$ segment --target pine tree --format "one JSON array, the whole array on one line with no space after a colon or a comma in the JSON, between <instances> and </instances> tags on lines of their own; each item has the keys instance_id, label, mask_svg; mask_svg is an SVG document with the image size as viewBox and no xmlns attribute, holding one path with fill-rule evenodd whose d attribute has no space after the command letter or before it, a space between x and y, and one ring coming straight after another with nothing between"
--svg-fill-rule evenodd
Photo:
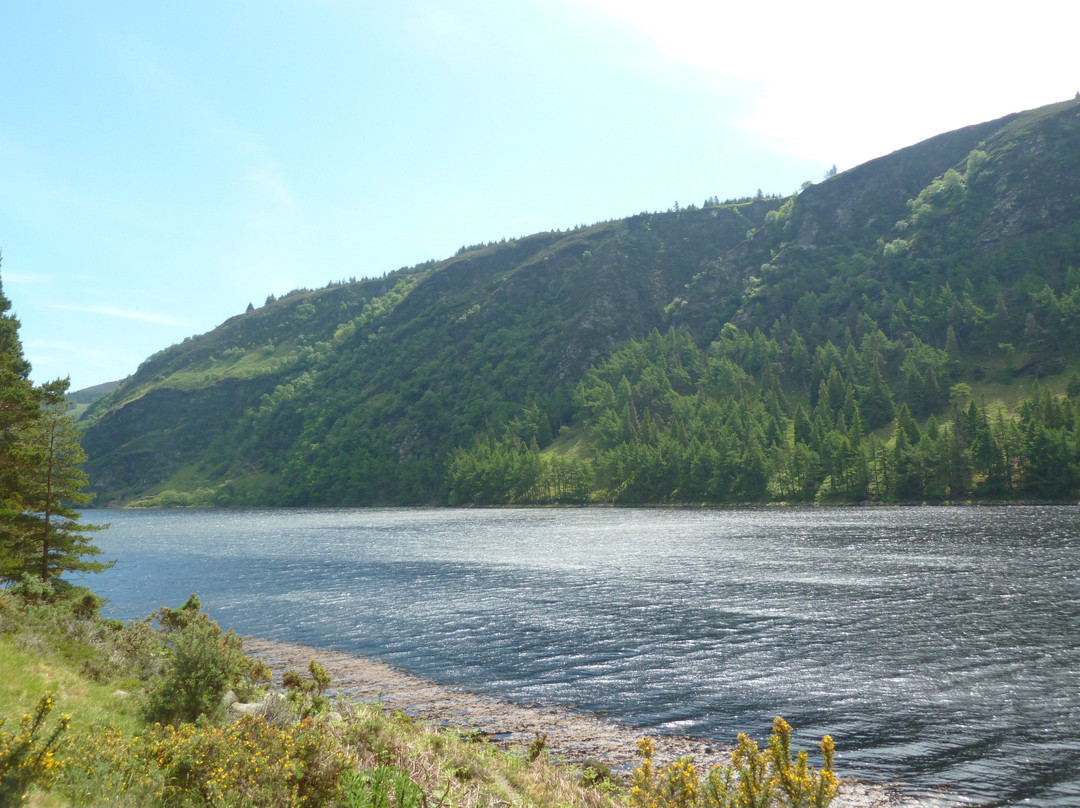
<instances>
[{"instance_id":1,"label":"pine tree","mask_svg":"<svg viewBox=\"0 0 1080 808\"><path fill-rule=\"evenodd\" d=\"M24 358L18 333L19 321L9 312L11 305L0 284L0 512L19 508L18 490L15 480L19 466L18 437L24 428L32 422L37 413L38 397L29 379L30 365Z\"/></svg>"},{"instance_id":2,"label":"pine tree","mask_svg":"<svg viewBox=\"0 0 1080 808\"><path fill-rule=\"evenodd\" d=\"M53 394L53 400L45 406L21 439L22 451L29 461L20 479L23 509L15 523L20 551L16 568L19 573L30 573L44 582L68 572L100 572L112 565L90 560L102 552L85 534L102 529L106 526L79 523L80 514L71 506L88 503L93 497L84 491L89 481L80 465L87 460L79 441L80 435L73 418L64 412L65 404Z\"/></svg>"},{"instance_id":3,"label":"pine tree","mask_svg":"<svg viewBox=\"0 0 1080 808\"><path fill-rule=\"evenodd\" d=\"M17 581L26 573L47 581L69 571L98 572L110 566L88 559L101 553L84 534L101 527L77 523L80 514L70 506L87 503L90 497L84 491L88 481L80 465L86 459L79 442L80 436L73 419L64 412L67 381L57 381L36 388L29 379L30 366L23 356L16 318L8 313L11 305L0 289L0 580Z\"/></svg>"},{"instance_id":4,"label":"pine tree","mask_svg":"<svg viewBox=\"0 0 1080 808\"><path fill-rule=\"evenodd\" d=\"M23 495L18 481L25 462L20 439L38 413L38 397L29 379L30 365L24 358L18 332L19 322L9 311L11 306L0 285L0 579L16 578L23 547L15 525L22 512Z\"/></svg>"}]
</instances>

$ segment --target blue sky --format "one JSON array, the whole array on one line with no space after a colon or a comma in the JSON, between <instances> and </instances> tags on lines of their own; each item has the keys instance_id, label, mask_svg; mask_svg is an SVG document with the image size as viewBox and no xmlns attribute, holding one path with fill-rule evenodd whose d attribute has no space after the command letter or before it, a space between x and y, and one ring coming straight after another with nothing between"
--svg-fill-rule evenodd
<instances>
[{"instance_id":1,"label":"blue sky","mask_svg":"<svg viewBox=\"0 0 1080 808\"><path fill-rule=\"evenodd\" d=\"M460 246L721 198L765 192L790 193L836 164L841 170L943 131L1074 96L1080 84L1073 40L1080 14L1075 5L1034 0L998 18L986 4L918 1L906 4L607 0L463 0L459 2L299 0L149 2L8 0L0 5L0 277L22 323L21 336L37 382L70 375L74 389L125 377L149 355L290 289L374 275L451 254Z\"/></svg>"}]
</instances>

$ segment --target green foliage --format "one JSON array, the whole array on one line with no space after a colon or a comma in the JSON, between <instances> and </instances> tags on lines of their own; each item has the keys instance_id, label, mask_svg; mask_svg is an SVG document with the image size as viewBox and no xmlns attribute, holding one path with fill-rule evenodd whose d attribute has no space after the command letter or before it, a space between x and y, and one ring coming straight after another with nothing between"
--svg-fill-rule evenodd
<instances>
[{"instance_id":1,"label":"green foliage","mask_svg":"<svg viewBox=\"0 0 1080 808\"><path fill-rule=\"evenodd\" d=\"M911 225L915 226L924 225L949 214L961 203L966 189L964 177L951 167L939 178L923 189L915 199L908 202L911 213Z\"/></svg>"},{"instance_id":2,"label":"green foliage","mask_svg":"<svg viewBox=\"0 0 1080 808\"><path fill-rule=\"evenodd\" d=\"M243 654L241 640L230 630L225 632L202 611L197 597L193 595L179 610L163 608L155 614L164 635L165 653L164 673L147 695L144 711L148 720L165 723L192 722L202 717L219 722L226 713L222 698L231 688L241 693L250 693L255 684L267 678L265 667L251 660Z\"/></svg>"},{"instance_id":3,"label":"green foliage","mask_svg":"<svg viewBox=\"0 0 1080 808\"><path fill-rule=\"evenodd\" d=\"M545 751L547 743L547 734L536 730L534 740L530 742L526 752L526 759L531 762L537 760Z\"/></svg>"},{"instance_id":4,"label":"green foliage","mask_svg":"<svg viewBox=\"0 0 1080 808\"><path fill-rule=\"evenodd\" d=\"M24 358L18 332L20 322L10 313L11 303L4 295L0 285L0 517L5 511L20 511L21 499L17 476L24 463L20 455L21 436L36 416L40 396L29 379L30 365Z\"/></svg>"},{"instance_id":5,"label":"green foliage","mask_svg":"<svg viewBox=\"0 0 1080 808\"><path fill-rule=\"evenodd\" d=\"M347 771L342 775L343 803L349 808L419 808L427 802L422 790L410 777L407 771L393 766L379 766L368 769Z\"/></svg>"},{"instance_id":6,"label":"green foliage","mask_svg":"<svg viewBox=\"0 0 1080 808\"><path fill-rule=\"evenodd\" d=\"M23 800L32 785L48 789L62 766L57 754L60 737L70 726L70 716L62 716L50 733L44 733L46 721L54 706L53 693L49 692L41 697L33 713L25 714L20 720L18 734L9 734L4 730L5 719L0 715L0 805L12 805Z\"/></svg>"},{"instance_id":7,"label":"green foliage","mask_svg":"<svg viewBox=\"0 0 1080 808\"><path fill-rule=\"evenodd\" d=\"M80 721L63 719L50 734L45 731L45 720L54 703L51 693L43 696L35 713L22 718L20 734L9 736L0 717L0 796L21 795L28 788L40 790L51 785L74 805L100 805L105 797L119 805L172 806L310 806L332 804L339 792L338 778L353 761L327 724L308 720L279 725L249 715L234 723L216 725L201 714L195 723L145 725L135 720L131 703L109 695L112 711L75 704ZM176 635L203 631L210 624L194 597L179 610L162 609L155 629L151 620L133 622L135 638L79 606L91 592L47 599L11 590L0 593L0 627L26 635L42 655L48 647L54 651L34 661L31 667L49 671L49 678L59 678L68 700L83 699L94 689L78 672L64 668L65 660L83 660L110 676L123 675L122 686L155 692L176 684L175 665L161 669L149 664L133 664L136 657L152 657L179 643ZM0 696L9 697L6 686L11 678L6 659L0 666ZM116 693L116 679L103 691ZM248 660L248 671L262 666ZM105 715L91 724L87 717ZM4 806L15 801L0 798ZM30 686L20 681L16 689Z\"/></svg>"},{"instance_id":8,"label":"green foliage","mask_svg":"<svg viewBox=\"0 0 1080 808\"><path fill-rule=\"evenodd\" d=\"M85 534L108 527L77 522L81 514L71 506L89 502L93 497L84 492L88 480L81 467L86 458L79 442L80 436L72 418L64 413L60 403L48 403L39 412L38 416L20 437L24 466L16 481L20 491L21 512L9 515L5 526L10 536L3 574L11 580L27 573L37 574L43 582L67 572L101 572L112 565L91 560L102 552Z\"/></svg>"},{"instance_id":9,"label":"green foliage","mask_svg":"<svg viewBox=\"0 0 1080 808\"><path fill-rule=\"evenodd\" d=\"M331 681L325 669L315 660L310 660L309 665L309 678L305 679L297 671L287 671L283 676L282 685L286 689L290 703L295 707L298 715L302 718L314 717L323 713L328 709L329 703L324 694Z\"/></svg>"},{"instance_id":10,"label":"green foliage","mask_svg":"<svg viewBox=\"0 0 1080 808\"><path fill-rule=\"evenodd\" d=\"M310 723L293 728L276 727L263 719L244 716L237 722L223 727L189 724L156 728L139 743L141 756L161 769L164 781L164 805L194 804L220 806L278 805L311 808L327 804L338 793L338 781L350 763L325 725Z\"/></svg>"},{"instance_id":11,"label":"green foliage","mask_svg":"<svg viewBox=\"0 0 1080 808\"><path fill-rule=\"evenodd\" d=\"M534 439L528 446L513 434L499 440L490 437L478 437L471 448L454 450L448 463L447 482L450 504L480 504L484 505L534 503L580 504L590 501L593 488L593 472L589 462L578 458L542 455Z\"/></svg>"},{"instance_id":12,"label":"green foliage","mask_svg":"<svg viewBox=\"0 0 1080 808\"><path fill-rule=\"evenodd\" d=\"M585 472L578 477L580 500L610 500L615 502L870 501L1029 498L1068 500L1080 494L1080 437L1075 399L1055 398L1043 387L1035 389L1039 405L1023 401L1016 415L975 400L968 383L947 384L953 372L949 355L918 340L892 341L866 321L860 346L848 342L843 352L828 342L802 360L797 374L782 378L780 358L797 355L804 342L794 329L781 340L727 326L708 350L700 350L685 334L653 332L645 341L631 341L588 375L575 392L587 446L571 461ZM452 503L503 504L554 501L540 484L561 459L509 434L502 439L480 438L471 449L454 452L447 470ZM924 430L915 418L927 418Z\"/></svg>"},{"instance_id":13,"label":"green foliage","mask_svg":"<svg viewBox=\"0 0 1080 808\"><path fill-rule=\"evenodd\" d=\"M65 412L67 381L55 381L36 388L29 380L30 365L24 360L18 334L18 321L6 313L11 306L0 289L0 581L17 582L27 573L39 576L43 582L70 572L101 572L110 565L90 560L101 552L84 534L105 527L78 523L80 514L71 506L88 503L93 497L85 492L88 480L81 467L86 458L80 443L80 434L72 417Z\"/></svg>"},{"instance_id":14,"label":"green foliage","mask_svg":"<svg viewBox=\"0 0 1080 808\"><path fill-rule=\"evenodd\" d=\"M210 488L200 488L193 491L181 491L169 489L154 495L140 499L129 504L129 507L138 508L190 508L209 507L215 504L215 490Z\"/></svg>"},{"instance_id":15,"label":"green foliage","mask_svg":"<svg viewBox=\"0 0 1080 808\"><path fill-rule=\"evenodd\" d=\"M370 301L365 304L359 316L337 327L334 332L333 343L342 344L355 336L357 332L377 324L389 316L393 311L408 295L419 281L419 276L410 276L399 281L389 292ZM368 332L368 338L373 335ZM313 313L315 307L311 307Z\"/></svg>"},{"instance_id":16,"label":"green foliage","mask_svg":"<svg viewBox=\"0 0 1080 808\"><path fill-rule=\"evenodd\" d=\"M617 792L620 788L620 780L611 767L600 761L589 759L580 764L582 785L587 787L609 792Z\"/></svg>"},{"instance_id":17,"label":"green foliage","mask_svg":"<svg viewBox=\"0 0 1080 808\"><path fill-rule=\"evenodd\" d=\"M309 722L281 728L261 717L243 716L236 722L225 725L206 724L155 725L137 733L125 733L111 725L96 726L74 738L58 788L76 805L97 806L106 794L122 804L176 808L183 806L314 808L334 804L340 792L339 778L350 766L349 758L327 725Z\"/></svg>"},{"instance_id":18,"label":"green foliage","mask_svg":"<svg viewBox=\"0 0 1080 808\"><path fill-rule=\"evenodd\" d=\"M75 715L48 727L54 697L46 692L13 735L0 717L0 804L40 800L39 791L51 786L56 799L75 806L109 804L156 808L241 807L308 808L337 805L400 808L407 806L452 805L468 808L503 804L603 808L630 805L730 806L766 803L720 802L720 795L737 795L736 778L753 785L752 793L810 795L790 805L825 805L832 794L832 742L823 741L825 767L819 771L805 765L805 757L789 752L790 728L778 722L773 731L781 739L762 754L741 737L735 765L701 780L688 758L656 772L649 753L635 779L639 794L628 796L605 764L589 760L578 766L558 766L544 752L546 737L538 735L533 753L503 752L464 733L434 729L399 712L386 712L379 706L338 700L333 713L317 717L245 715L235 721L216 725L205 714L194 722L147 724L117 692L117 680L98 687L60 662L93 653L122 661L125 688L157 692L164 681L175 682L172 661L156 672L151 664L129 665L131 659L150 656L176 644L178 633L193 631L206 638L209 622L194 595L181 609L161 609L154 620L135 621L122 630L88 611L73 614L86 592L51 598L0 590L0 632L34 633L35 656L28 658L0 653L0 713L10 710L10 683L17 668L48 669ZM296 689L322 694L330 681L319 665L309 665L310 680L297 674L289 677ZM85 648L72 652L73 641Z\"/></svg>"}]
</instances>

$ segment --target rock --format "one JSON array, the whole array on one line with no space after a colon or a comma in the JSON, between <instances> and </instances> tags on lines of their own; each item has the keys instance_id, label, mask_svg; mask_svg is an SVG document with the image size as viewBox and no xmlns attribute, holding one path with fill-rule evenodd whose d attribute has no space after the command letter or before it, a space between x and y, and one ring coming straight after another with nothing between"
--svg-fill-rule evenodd
<instances>
[{"instance_id":1,"label":"rock","mask_svg":"<svg viewBox=\"0 0 1080 808\"><path fill-rule=\"evenodd\" d=\"M246 703L234 702L228 706L229 713L240 715L254 715L261 714L266 709L266 702L258 702Z\"/></svg>"}]
</instances>

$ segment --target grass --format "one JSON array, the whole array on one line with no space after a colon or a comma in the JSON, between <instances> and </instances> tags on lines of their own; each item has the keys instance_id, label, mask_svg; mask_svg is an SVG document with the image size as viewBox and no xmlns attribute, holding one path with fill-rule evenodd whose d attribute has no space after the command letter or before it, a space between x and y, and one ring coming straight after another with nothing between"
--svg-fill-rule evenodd
<instances>
[{"instance_id":1,"label":"grass","mask_svg":"<svg viewBox=\"0 0 1080 808\"><path fill-rule=\"evenodd\" d=\"M114 676L102 676L102 634L114 631L100 620L83 620L72 615L31 606L23 611L13 598L0 590L0 717L7 717L4 729L14 731L18 717L31 713L43 695L52 692L58 713L70 715L72 729L64 740L69 741L92 726L111 726L124 733L134 733L141 724L130 688L138 683L116 671ZM23 804L37 808L71 805L60 793L33 789Z\"/></svg>"},{"instance_id":2,"label":"grass","mask_svg":"<svg viewBox=\"0 0 1080 808\"><path fill-rule=\"evenodd\" d=\"M155 378L144 380L138 385L125 390L123 398L112 403L110 410L118 409L156 389L197 390L210 386L226 378L246 380L278 373L295 362L298 355L298 348L292 342L274 346L261 346L250 349L226 349L222 356L206 358Z\"/></svg>"},{"instance_id":3,"label":"grass","mask_svg":"<svg viewBox=\"0 0 1080 808\"><path fill-rule=\"evenodd\" d=\"M148 623L136 633L142 642L127 642L124 629L109 621L70 614L70 603L28 604L0 589L0 712L9 734L45 693L52 693L56 708L46 726L51 729L62 714L70 714L70 728L64 735L58 755L63 765L50 791L33 787L22 804L42 808L72 805L157 806L190 805L373 806L372 772L390 773L407 780L428 804L469 808L500 805L602 808L624 804L622 789L608 782L599 788L582 784L583 770L551 760L543 750L503 750L467 734L432 727L380 705L341 701L307 719L289 705L271 710L269 716L219 724L201 719L193 724L153 725L144 718L142 707L155 678L131 675L132 660L124 658L125 643L153 656L162 650L148 641ZM135 670L154 670L144 659ZM311 687L297 692L300 701ZM5 770L0 754L0 781Z\"/></svg>"},{"instance_id":4,"label":"grass","mask_svg":"<svg viewBox=\"0 0 1080 808\"><path fill-rule=\"evenodd\" d=\"M289 345L271 347L262 346L249 350L235 349L227 350L222 357L212 357L172 373L160 382L159 386L185 390L198 389L226 378L249 379L278 372L293 360L295 353L294 347Z\"/></svg>"},{"instance_id":5,"label":"grass","mask_svg":"<svg viewBox=\"0 0 1080 808\"><path fill-rule=\"evenodd\" d=\"M31 711L39 698L47 691L51 691L64 712L71 715L74 725L87 726L96 722L111 722L132 730L138 724L132 699L123 688L124 681L99 682L80 671L76 663L38 645L35 637L0 635L0 716L18 716Z\"/></svg>"},{"instance_id":6,"label":"grass","mask_svg":"<svg viewBox=\"0 0 1080 808\"><path fill-rule=\"evenodd\" d=\"M500 804L597 808L622 804L620 787L593 788L582 785L583 772L580 767L559 764L542 753L531 761L528 750L503 751L487 742L455 730L435 729L400 712L387 713L378 705L351 703L346 709L346 723L356 742L355 747L363 750L358 759L359 768L369 770L388 766L405 772L427 794L435 798L444 794L453 805L476 806Z\"/></svg>"}]
</instances>

